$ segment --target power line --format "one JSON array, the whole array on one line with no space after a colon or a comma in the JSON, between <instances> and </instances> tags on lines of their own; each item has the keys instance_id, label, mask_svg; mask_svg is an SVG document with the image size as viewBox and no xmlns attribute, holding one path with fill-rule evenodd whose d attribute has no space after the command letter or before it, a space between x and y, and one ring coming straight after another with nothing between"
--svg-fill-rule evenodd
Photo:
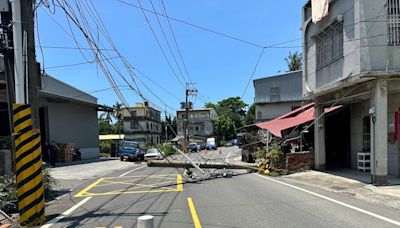
<instances>
[{"instance_id":1,"label":"power line","mask_svg":"<svg viewBox=\"0 0 400 228\"><path fill-rule=\"evenodd\" d=\"M112 57L103 59L94 60L90 61L86 61L82 62L69 64L59 65L54 66L46 67L46 69L53 69L57 68L72 67L81 65L92 64L97 62L98 61L104 61L106 60L119 58L118 56L114 56L116 57Z\"/></svg>"},{"instance_id":2,"label":"power line","mask_svg":"<svg viewBox=\"0 0 400 228\"><path fill-rule=\"evenodd\" d=\"M147 9L143 8L142 6L138 6L134 4L127 2L123 0L116 0L122 3L138 9L140 9L143 11L149 12L160 16L168 18L168 19L176 21L193 27L212 33L217 34L217 35L244 43L248 45L254 46L260 48L264 48L264 46L262 45L257 44L253 42L247 41L243 39L229 35L213 30L212 29L197 25L194 24L183 20L172 17Z\"/></svg>"},{"instance_id":3,"label":"power line","mask_svg":"<svg viewBox=\"0 0 400 228\"><path fill-rule=\"evenodd\" d=\"M171 46L169 42L167 37L160 20L157 14L155 14L156 18L157 21L162 33L165 40L168 48L170 51L172 57L181 75L185 82L186 82L186 80L182 71L179 65L177 60L176 59L175 54L174 54ZM152 0L149 0L152 8L155 12L155 8Z\"/></svg>"},{"instance_id":4,"label":"power line","mask_svg":"<svg viewBox=\"0 0 400 228\"><path fill-rule=\"evenodd\" d=\"M241 98L242 98L242 100L245 95L249 85L255 74L259 64L260 60L261 60L265 50L265 48L263 48L259 55L259 56L255 65L252 73L247 83L244 91Z\"/></svg>"},{"instance_id":5,"label":"power line","mask_svg":"<svg viewBox=\"0 0 400 228\"><path fill-rule=\"evenodd\" d=\"M192 83L192 81L189 73L186 66L185 62L181 53L180 48L177 41L174 30L173 29L170 20L168 16L167 10L163 0L161 0L162 5L163 9L164 12L167 17L166 17L168 24L170 30L176 47L178 52L178 54L182 63L184 67L184 69L190 82Z\"/></svg>"},{"instance_id":6,"label":"power line","mask_svg":"<svg viewBox=\"0 0 400 228\"><path fill-rule=\"evenodd\" d=\"M36 47L37 47L45 49L55 49L72 50L92 50L91 48L87 47L75 47L59 46L52 46L40 45L36 45ZM98 49L104 51L114 51L114 49L102 48Z\"/></svg>"},{"instance_id":7,"label":"power line","mask_svg":"<svg viewBox=\"0 0 400 228\"><path fill-rule=\"evenodd\" d=\"M144 9L141 5L140 0L137 0L142 10L142 13L154 37L164 57L164 58L169 66L171 70L181 86L184 87L185 87L182 81L180 80L172 66L163 49L160 42L157 37L154 30L153 29L150 22L147 17Z\"/></svg>"}]
</instances>

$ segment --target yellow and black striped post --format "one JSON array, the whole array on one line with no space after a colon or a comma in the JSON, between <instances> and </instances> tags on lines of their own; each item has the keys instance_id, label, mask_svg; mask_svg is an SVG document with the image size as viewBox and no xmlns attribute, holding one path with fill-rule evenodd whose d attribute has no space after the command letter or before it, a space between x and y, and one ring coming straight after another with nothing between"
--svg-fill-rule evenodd
<instances>
[{"instance_id":1,"label":"yellow and black striped post","mask_svg":"<svg viewBox=\"0 0 400 228\"><path fill-rule=\"evenodd\" d=\"M16 168L17 193L18 197L18 206L20 217L20 224L23 226L29 226L40 225L45 221L44 206L44 191L42 170L41 145L40 133L33 130L32 123L32 114L30 106L25 104L13 104L13 122L15 146Z\"/></svg>"}]
</instances>

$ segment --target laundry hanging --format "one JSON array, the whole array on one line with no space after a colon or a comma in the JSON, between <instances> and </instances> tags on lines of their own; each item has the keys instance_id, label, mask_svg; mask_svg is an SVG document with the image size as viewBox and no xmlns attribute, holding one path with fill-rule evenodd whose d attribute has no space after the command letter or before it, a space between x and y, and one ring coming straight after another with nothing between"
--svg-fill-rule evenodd
<instances>
[{"instance_id":1,"label":"laundry hanging","mask_svg":"<svg viewBox=\"0 0 400 228\"><path fill-rule=\"evenodd\" d=\"M329 0L312 0L312 20L315 24L316 23L322 19L324 17L328 15L329 9Z\"/></svg>"}]
</instances>

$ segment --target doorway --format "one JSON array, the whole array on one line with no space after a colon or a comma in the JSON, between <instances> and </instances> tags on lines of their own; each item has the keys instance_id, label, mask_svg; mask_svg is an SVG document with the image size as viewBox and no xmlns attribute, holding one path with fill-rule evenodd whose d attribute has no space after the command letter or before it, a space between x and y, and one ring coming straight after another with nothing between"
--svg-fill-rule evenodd
<instances>
[{"instance_id":1,"label":"doorway","mask_svg":"<svg viewBox=\"0 0 400 228\"><path fill-rule=\"evenodd\" d=\"M325 132L326 154L326 165L327 169L346 168L351 168L351 158L350 135L350 110L349 106L345 106L334 112L327 114L325 121Z\"/></svg>"}]
</instances>

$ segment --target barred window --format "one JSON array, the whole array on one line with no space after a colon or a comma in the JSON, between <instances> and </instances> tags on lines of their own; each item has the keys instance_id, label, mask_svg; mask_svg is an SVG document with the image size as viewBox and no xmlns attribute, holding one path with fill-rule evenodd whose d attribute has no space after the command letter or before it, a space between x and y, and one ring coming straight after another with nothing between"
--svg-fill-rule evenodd
<instances>
[{"instance_id":1,"label":"barred window","mask_svg":"<svg viewBox=\"0 0 400 228\"><path fill-rule=\"evenodd\" d=\"M322 68L343 57L343 23L339 22L335 22L326 29L321 32L321 33L317 35L316 40L317 56L316 54L317 62L317 70Z\"/></svg>"},{"instance_id":2,"label":"barred window","mask_svg":"<svg viewBox=\"0 0 400 228\"><path fill-rule=\"evenodd\" d=\"M278 87L271 87L270 90L270 101L273 102L280 101L280 88Z\"/></svg>"},{"instance_id":3,"label":"barred window","mask_svg":"<svg viewBox=\"0 0 400 228\"><path fill-rule=\"evenodd\" d=\"M371 129L370 120L370 116L367 116L363 118L363 151L370 151L370 143L371 145L370 139Z\"/></svg>"},{"instance_id":4,"label":"barred window","mask_svg":"<svg viewBox=\"0 0 400 228\"><path fill-rule=\"evenodd\" d=\"M138 121L132 120L131 123L131 129L138 129L139 127L139 126L137 122Z\"/></svg>"},{"instance_id":5,"label":"barred window","mask_svg":"<svg viewBox=\"0 0 400 228\"><path fill-rule=\"evenodd\" d=\"M400 45L400 0L388 0L388 45L393 45L391 46Z\"/></svg>"}]
</instances>

